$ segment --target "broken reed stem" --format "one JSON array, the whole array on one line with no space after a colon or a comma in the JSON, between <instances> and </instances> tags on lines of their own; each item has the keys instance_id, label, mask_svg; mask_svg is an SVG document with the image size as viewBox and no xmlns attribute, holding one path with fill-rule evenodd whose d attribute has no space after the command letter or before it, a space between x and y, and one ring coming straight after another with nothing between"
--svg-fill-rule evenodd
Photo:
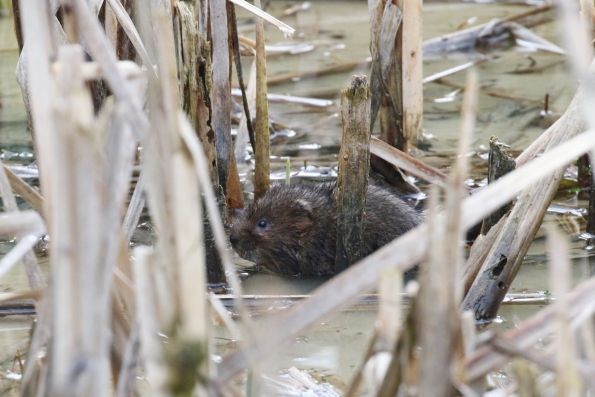
<instances>
[{"instance_id":1,"label":"broken reed stem","mask_svg":"<svg viewBox=\"0 0 595 397\"><path fill-rule=\"evenodd\" d=\"M370 93L366 76L352 76L351 87L343 91L341 99L343 128L341 149L339 155L339 172L336 188L337 212L337 240L334 272L339 273L362 258L364 218L370 162Z\"/></svg>"},{"instance_id":2,"label":"broken reed stem","mask_svg":"<svg viewBox=\"0 0 595 397\"><path fill-rule=\"evenodd\" d=\"M403 106L403 135L406 140L413 139L421 139L423 130L423 80L422 25L422 0L408 0L403 2L403 14L407 16L403 21L402 52Z\"/></svg>"},{"instance_id":3,"label":"broken reed stem","mask_svg":"<svg viewBox=\"0 0 595 397\"><path fill-rule=\"evenodd\" d=\"M38 212L43 216L44 199L35 188L32 187L8 168L4 164L3 167L11 187L15 194L17 194L27 202L32 208Z\"/></svg>"},{"instance_id":4,"label":"broken reed stem","mask_svg":"<svg viewBox=\"0 0 595 397\"><path fill-rule=\"evenodd\" d=\"M495 242L505 223L508 215L504 215L489 231L485 236L481 234L477 237L472 246L467 260L463 268L461 282L463 290L463 296L466 296L476 278L478 273L488 254L491 248Z\"/></svg>"},{"instance_id":5,"label":"broken reed stem","mask_svg":"<svg viewBox=\"0 0 595 397\"><path fill-rule=\"evenodd\" d=\"M447 176L441 171L424 163L423 162L375 137L371 135L370 144L370 152L397 167L407 172L428 182L436 185L440 187L446 187L446 182Z\"/></svg>"},{"instance_id":6,"label":"broken reed stem","mask_svg":"<svg viewBox=\"0 0 595 397\"><path fill-rule=\"evenodd\" d=\"M370 49L372 61L371 68L371 93L372 97L371 102L371 130L372 130L380 108L383 96L387 95L387 83L389 79L389 74L394 67L399 67L394 65L393 49L398 30L402 22L402 13L400 9L389 1L375 0L368 3L369 7L370 27ZM389 143L392 147L395 143L390 141Z\"/></svg>"},{"instance_id":7,"label":"broken reed stem","mask_svg":"<svg viewBox=\"0 0 595 397\"><path fill-rule=\"evenodd\" d=\"M554 343L556 347L555 351L557 376L556 380L558 396L579 397L582 391L582 383L578 373L575 340L575 333L570 327L570 318L568 314L569 298L568 293L570 289L571 273L571 264L569 260L568 243L554 225L550 224L548 228L548 236L547 243L549 255L550 275L550 285L556 300L555 309L555 317L556 337Z\"/></svg>"},{"instance_id":8,"label":"broken reed stem","mask_svg":"<svg viewBox=\"0 0 595 397\"><path fill-rule=\"evenodd\" d=\"M513 158L502 151L502 149L505 145L500 142L496 137L492 136L490 139L490 145L488 161L488 184L493 182L516 168L516 164ZM509 211L512 206L512 203L508 203L489 216L483 221L481 229L481 234L486 235L493 226L498 223L501 218Z\"/></svg>"},{"instance_id":9,"label":"broken reed stem","mask_svg":"<svg viewBox=\"0 0 595 397\"><path fill-rule=\"evenodd\" d=\"M474 310L478 319L487 319L495 316L500 306L501 302L518 271L524 257L541 223L548 206L554 196L563 173L563 168L561 167L538 184L536 178L531 185L524 189L511 212L496 242L491 248L490 252L463 303L463 310ZM585 88L581 86L564 114L561 118L562 122L556 123L559 127L555 129L548 146L548 151L553 151L571 140L577 141L590 132L579 133L585 130L586 121L583 109L585 94ZM539 162L539 158L507 175L503 179ZM583 148L570 147L569 150L580 152L591 149L590 144ZM577 154L573 161L581 154ZM563 162L560 166L566 166Z\"/></svg>"},{"instance_id":10,"label":"broken reed stem","mask_svg":"<svg viewBox=\"0 0 595 397\"><path fill-rule=\"evenodd\" d=\"M256 96L255 153L254 188L255 198L259 198L269 189L270 183L270 145L268 112L267 89L266 62L264 27L264 21L258 17L256 20ZM255 0L255 7L261 8L260 0Z\"/></svg>"},{"instance_id":11,"label":"broken reed stem","mask_svg":"<svg viewBox=\"0 0 595 397\"><path fill-rule=\"evenodd\" d=\"M7 169L0 159L0 197L6 213L20 213L17 203L11 188L11 184L9 178L9 173L13 176L13 180L18 181L28 187L23 181ZM29 248L22 257L23 263L30 287L34 289L45 287L45 281L34 252ZM30 241L25 245L31 247L37 243L37 239L29 234L26 238L24 233L19 235L16 241L19 246L19 241L24 238ZM24 191L29 192L31 188L27 189L25 187ZM5 258L0 262L4 263ZM11 255L12 251L6 255ZM17 257L20 259L20 255Z\"/></svg>"}]
</instances>

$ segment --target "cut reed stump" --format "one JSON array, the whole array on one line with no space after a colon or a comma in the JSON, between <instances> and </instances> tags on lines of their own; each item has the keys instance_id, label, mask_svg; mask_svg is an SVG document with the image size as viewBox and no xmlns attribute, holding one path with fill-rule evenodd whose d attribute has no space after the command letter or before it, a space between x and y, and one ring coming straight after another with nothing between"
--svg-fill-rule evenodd
<instances>
[{"instance_id":1,"label":"cut reed stump","mask_svg":"<svg viewBox=\"0 0 595 397\"><path fill-rule=\"evenodd\" d=\"M514 170L516 166L514 159L502 151L502 148L506 146L499 141L497 137L492 136L490 139L490 146L488 162L488 184L492 183L504 175ZM484 219L481 229L481 234L486 235L491 228L510 210L512 204L508 203Z\"/></svg>"},{"instance_id":2,"label":"cut reed stump","mask_svg":"<svg viewBox=\"0 0 595 397\"><path fill-rule=\"evenodd\" d=\"M351 87L343 91L341 100L342 106L343 128L342 144L339 156L339 175L337 181L337 240L335 264L335 273L339 273L362 258L363 226L370 159L370 93L366 76L352 76Z\"/></svg>"}]
</instances>

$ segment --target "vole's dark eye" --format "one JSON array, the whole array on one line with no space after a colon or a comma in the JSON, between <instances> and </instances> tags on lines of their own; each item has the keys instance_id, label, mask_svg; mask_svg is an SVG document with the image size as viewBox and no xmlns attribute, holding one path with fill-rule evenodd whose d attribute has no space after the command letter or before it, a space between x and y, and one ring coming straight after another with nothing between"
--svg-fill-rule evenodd
<instances>
[{"instance_id":1,"label":"vole's dark eye","mask_svg":"<svg viewBox=\"0 0 595 397\"><path fill-rule=\"evenodd\" d=\"M258 220L257 227L261 228L265 228L267 225L267 221L263 219L262 218L259 222Z\"/></svg>"}]
</instances>

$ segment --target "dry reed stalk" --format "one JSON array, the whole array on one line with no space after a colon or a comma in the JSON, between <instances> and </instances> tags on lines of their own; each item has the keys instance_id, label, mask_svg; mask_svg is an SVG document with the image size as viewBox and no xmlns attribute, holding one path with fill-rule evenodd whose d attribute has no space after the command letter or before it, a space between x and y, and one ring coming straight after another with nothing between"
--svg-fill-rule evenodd
<instances>
[{"instance_id":1,"label":"dry reed stalk","mask_svg":"<svg viewBox=\"0 0 595 397\"><path fill-rule=\"evenodd\" d=\"M248 143L252 140L248 127L248 120L245 111L241 116L235 143L234 155L236 159L244 160L246 150ZM246 95L248 103L249 115L255 114L256 110L256 60L254 60L251 66L246 91Z\"/></svg>"},{"instance_id":2,"label":"dry reed stalk","mask_svg":"<svg viewBox=\"0 0 595 397\"><path fill-rule=\"evenodd\" d=\"M133 251L136 294L136 304L138 308L137 318L136 320L141 343L141 355L146 373L146 378L151 387L151 395L157 397L164 397L168 395L165 390L165 384L167 376L163 363L163 346L158 336L161 328L157 318L156 307L156 303L157 297L154 290L154 285L151 279L150 267L152 267L151 262L156 260L155 255L149 247L136 247Z\"/></svg>"},{"instance_id":3,"label":"dry reed stalk","mask_svg":"<svg viewBox=\"0 0 595 397\"><path fill-rule=\"evenodd\" d=\"M118 41L118 21L113 9L108 3L105 8L105 20L104 25L106 36L112 48L117 49Z\"/></svg>"},{"instance_id":4,"label":"dry reed stalk","mask_svg":"<svg viewBox=\"0 0 595 397\"><path fill-rule=\"evenodd\" d=\"M441 187L445 187L447 176L441 171L433 167L427 165L419 160L373 136L370 138L370 149L371 153L377 156L399 168L408 172L417 177Z\"/></svg>"},{"instance_id":5,"label":"dry reed stalk","mask_svg":"<svg viewBox=\"0 0 595 397\"><path fill-rule=\"evenodd\" d=\"M56 38L56 32L53 28L59 27L59 22L54 18L50 18L50 4L44 1L31 2L20 0L18 9L20 13L22 30L27 44L23 49L19 62L17 76L22 89L24 101L27 107L29 120L33 126L38 126L34 135L34 144L36 148L53 146L54 124L52 106L56 90L50 75L50 55L56 56L53 52ZM36 395L39 386L45 381L48 371L46 366L40 367L36 365L37 354L47 341L51 326L50 307L49 299L42 299L38 307L38 323L35 329L29 348L29 353L22 383L24 395ZM47 223L51 228L51 172L53 159L50 153L36 150L36 156L39 162L41 187L45 196L44 211Z\"/></svg>"},{"instance_id":6,"label":"dry reed stalk","mask_svg":"<svg viewBox=\"0 0 595 397\"><path fill-rule=\"evenodd\" d=\"M136 79L143 77L145 74L137 64L131 61L116 61L116 67L121 75L132 82ZM95 62L85 62L81 67L81 74L86 81L101 79L103 76L101 65ZM58 62L51 63L51 70L54 76L58 76L62 69L62 65Z\"/></svg>"},{"instance_id":7,"label":"dry reed stalk","mask_svg":"<svg viewBox=\"0 0 595 397\"><path fill-rule=\"evenodd\" d=\"M19 234L17 240L17 245L6 256L18 259L23 258L23 263L30 287L35 289L45 287L45 281L42 273L34 253L31 249L37 242L39 237L29 232L26 234ZM8 213L20 213L16 200L12 192L7 170L0 159L0 197L4 207L4 211ZM0 275L5 273L5 269L11 268L14 262L5 256L0 262ZM11 173L18 180L27 186L22 180ZM22 256L21 253L26 246L28 248ZM22 238L24 243L20 244Z\"/></svg>"},{"instance_id":8,"label":"dry reed stalk","mask_svg":"<svg viewBox=\"0 0 595 397\"><path fill-rule=\"evenodd\" d=\"M508 216L506 215L500 219L496 225L494 225L486 235L479 235L472 245L468 258L463 268L461 281L463 290L463 295L466 295L474 282L480 269L503 227Z\"/></svg>"},{"instance_id":9,"label":"dry reed stalk","mask_svg":"<svg viewBox=\"0 0 595 397\"><path fill-rule=\"evenodd\" d=\"M175 62L173 35L166 34L171 32L167 17L158 14L153 23L157 33L156 48L159 54L159 70L162 92L162 103L171 136L169 137L171 152L164 155L163 160L170 160L173 179L171 186L172 190L171 200L168 204L173 215L177 271L175 275L177 278L172 286L178 288L179 316L180 325L178 332L179 342L192 354L198 355L198 361L185 363L196 371L198 366L203 374L208 374L208 313L205 292L199 287L206 286L206 274L205 251L203 240L202 208L200 192L191 155L184 147L178 133L180 129L177 113L180 106L178 99L178 83ZM183 370L193 370L189 368L183 368L180 373L170 373L170 382L180 382L178 377L184 375ZM190 378L187 385L191 391L194 384ZM204 391L198 395L205 395ZM175 353L180 355L181 351Z\"/></svg>"},{"instance_id":10,"label":"dry reed stalk","mask_svg":"<svg viewBox=\"0 0 595 397\"><path fill-rule=\"evenodd\" d=\"M453 393L450 377L451 359L454 353L453 346L458 328L458 324L453 320L454 298L453 290L451 281L453 277L452 273L457 264L452 264L444 257L447 253L446 245L454 241L451 237L447 243L444 236L448 236L444 219L440 219L438 204L439 190L436 186L432 186L429 193L432 198L428 217L429 237L432 248L428 253L427 258L420 271L420 290L418 296L419 301L417 307L416 317L419 342L420 347L418 385L421 395L436 396L449 395ZM436 338L436 334L440 334L440 338ZM453 242L458 245L458 241Z\"/></svg>"},{"instance_id":11,"label":"dry reed stalk","mask_svg":"<svg viewBox=\"0 0 595 397\"><path fill-rule=\"evenodd\" d=\"M51 189L53 196L52 217L55 221L52 226L53 300L54 321L52 367L52 389L59 393L72 387L88 395L104 395L110 386L107 362L110 344L110 333L107 326L97 327L96 322L108 325L111 314L110 297L113 265L119 249L120 216L128 188L127 184L131 168L131 145L121 144L128 134L116 125L117 133L110 133L107 120L114 116L109 107L96 121L80 69L84 57L81 46L60 46L60 59L65 66L59 78L60 88L55 117L61 132L54 137L55 147L43 148L56 157L53 180L55 184ZM71 369L79 359L97 363L84 370L72 386ZM101 157L104 150L111 152L106 158ZM102 182L107 183L108 189L103 189ZM114 151L114 146L122 149Z\"/></svg>"},{"instance_id":12,"label":"dry reed stalk","mask_svg":"<svg viewBox=\"0 0 595 397\"><path fill-rule=\"evenodd\" d=\"M367 395L376 396L380 390L391 360L391 355L397 340L400 331L402 318L402 294L403 276L402 272L391 269L385 269L380 280L378 314L375 324L375 331L361 365L352 378L351 383L345 394L346 397L352 397L357 395L361 382L365 380Z\"/></svg>"},{"instance_id":13,"label":"dry reed stalk","mask_svg":"<svg viewBox=\"0 0 595 397\"><path fill-rule=\"evenodd\" d=\"M114 393L116 397L126 397L137 393L137 379L136 375L139 365L140 348L139 331L139 321L134 321L132 328L128 335L128 339L122 354L122 361L119 372L115 378L117 382L115 393Z\"/></svg>"},{"instance_id":14,"label":"dry reed stalk","mask_svg":"<svg viewBox=\"0 0 595 397\"><path fill-rule=\"evenodd\" d=\"M403 134L406 139L421 139L423 130L423 64L422 41L422 0L408 0L403 2L403 14L407 16L403 21L402 57L403 111Z\"/></svg>"},{"instance_id":15,"label":"dry reed stalk","mask_svg":"<svg viewBox=\"0 0 595 397\"><path fill-rule=\"evenodd\" d=\"M210 130L208 126L208 110L205 100L208 96L203 80L204 76L199 75L200 59L210 57L209 53L203 54L204 44L204 37L200 37L194 16L186 4L179 1L175 6L174 23L176 31L177 45L176 52L178 56L177 62L178 74L180 81L180 93L182 108L186 113L202 143L205 151L213 154L216 163L215 146L207 140L206 135ZM212 172L217 172L216 167L212 167ZM213 179L213 183L218 183L218 179Z\"/></svg>"},{"instance_id":16,"label":"dry reed stalk","mask_svg":"<svg viewBox=\"0 0 595 397\"><path fill-rule=\"evenodd\" d=\"M2 276L22 259L25 265L25 268L31 288L41 288L46 284L41 273L34 255L31 251L32 247L38 242L39 238L45 234L45 225L42 219L37 212L31 211L12 211L5 213L0 213L0 235L11 236L19 236L17 244L0 261L0 276ZM27 257L32 254L32 258Z\"/></svg>"},{"instance_id":17,"label":"dry reed stalk","mask_svg":"<svg viewBox=\"0 0 595 397\"><path fill-rule=\"evenodd\" d=\"M516 168L516 164L513 158L502 151L503 144L496 137L492 136L490 139L490 145L488 161L488 184L491 183L507 173L510 172ZM509 211L512 206L512 202L507 204L483 220L481 228L481 235L486 235L491 228Z\"/></svg>"},{"instance_id":18,"label":"dry reed stalk","mask_svg":"<svg viewBox=\"0 0 595 397\"><path fill-rule=\"evenodd\" d=\"M480 58L480 59L470 62L465 63L461 65L442 71L426 77L422 79L423 84L439 80L443 78L459 72L470 68L477 65L481 64L489 60L491 58L485 57Z\"/></svg>"},{"instance_id":19,"label":"dry reed stalk","mask_svg":"<svg viewBox=\"0 0 595 397\"><path fill-rule=\"evenodd\" d=\"M182 108L186 111L195 131L195 135L200 139L204 151L209 160L207 164L213 185L218 189L219 183L218 172L216 164L217 160L215 145L208 135L213 133L209 126L209 110L207 106L208 96L205 85L206 76L200 71L207 69L200 64L200 60L209 57L208 45L198 31L194 15L183 2L178 2L175 7L174 23L177 35L178 75L180 79ZM210 223L207 217L203 217L204 240L207 252L207 279L210 284L218 284L225 283L225 278L212 236Z\"/></svg>"},{"instance_id":20,"label":"dry reed stalk","mask_svg":"<svg viewBox=\"0 0 595 397\"><path fill-rule=\"evenodd\" d=\"M371 128L372 130L381 105L381 98L387 94L387 82L391 79L389 75L395 61L393 51L398 30L402 21L402 13L400 9L390 1L369 1L370 29L370 50L372 57L371 90L372 95L371 108ZM389 142L392 146L394 142Z\"/></svg>"},{"instance_id":21,"label":"dry reed stalk","mask_svg":"<svg viewBox=\"0 0 595 397\"><path fill-rule=\"evenodd\" d=\"M104 75L104 79L117 100L124 104L127 108L125 114L138 140L145 135L148 128L148 121L143 112L140 99L136 97L130 83L124 79L118 71L117 66L117 60L116 56L111 49L108 41L98 20L91 12L87 3L83 0L73 0L77 21L81 35L86 41L91 55L100 65Z\"/></svg>"},{"instance_id":22,"label":"dry reed stalk","mask_svg":"<svg viewBox=\"0 0 595 397\"><path fill-rule=\"evenodd\" d=\"M595 330L594 325L588 318L585 322L584 320L579 327L580 346L585 359L587 364L591 366L595 364Z\"/></svg>"},{"instance_id":23,"label":"dry reed stalk","mask_svg":"<svg viewBox=\"0 0 595 397\"><path fill-rule=\"evenodd\" d=\"M570 320L568 314L569 304L568 293L570 289L571 271L571 264L569 260L568 243L558 230L553 225L549 225L547 242L550 268L550 286L556 299L555 324L556 333L555 346L556 365L557 375L556 379L557 389L557 395L572 397L582 395L582 383L578 374L575 339L575 333L569 328Z\"/></svg>"},{"instance_id":24,"label":"dry reed stalk","mask_svg":"<svg viewBox=\"0 0 595 397\"><path fill-rule=\"evenodd\" d=\"M368 184L368 178L370 163L370 102L371 98L366 76L352 76L351 86L343 91L341 97L343 130L341 147L339 155L339 175L337 179L336 199L337 203L337 230L336 251L334 268L335 274L344 270L361 259L361 255L363 240L363 226Z\"/></svg>"},{"instance_id":25,"label":"dry reed stalk","mask_svg":"<svg viewBox=\"0 0 595 397\"><path fill-rule=\"evenodd\" d=\"M334 102L332 100L313 98L303 97L290 95L274 94L268 93L267 98L269 102L278 103L283 103L298 104L311 107L318 108L324 108L332 106ZM241 96L241 90L234 88L232 90L232 96Z\"/></svg>"},{"instance_id":26,"label":"dry reed stalk","mask_svg":"<svg viewBox=\"0 0 595 397\"><path fill-rule=\"evenodd\" d=\"M350 72L357 68L366 69L371 60L367 59L365 60L350 61L334 66L324 67L303 71L294 71L276 74L268 77L267 82L269 86L290 82L297 78L301 80L332 74L343 72Z\"/></svg>"},{"instance_id":27,"label":"dry reed stalk","mask_svg":"<svg viewBox=\"0 0 595 397\"><path fill-rule=\"evenodd\" d=\"M242 99L243 110L243 114L247 115L246 120L246 125L248 129L250 141L253 151L255 150L254 128L252 124L251 112L250 112L248 100L246 92L246 87L244 83L243 69L241 60L240 39L238 35L237 19L234 4L228 1L227 6L229 17L228 23L229 27L229 31L232 38L231 44L233 51L233 55L238 83ZM255 41L253 46L249 51L254 54L256 46ZM233 94L233 88L232 90L232 96Z\"/></svg>"},{"instance_id":28,"label":"dry reed stalk","mask_svg":"<svg viewBox=\"0 0 595 397\"><path fill-rule=\"evenodd\" d=\"M517 346L516 351L530 349L534 344L554 331L557 310L555 301L552 305L546 307L525 321L517 328L502 335L501 338ZM492 345L488 344L479 347L466 359L466 373L470 382L477 380L489 372L509 361L509 354L500 350ZM593 314L594 308L592 303L595 298L595 278L591 278L577 286L568 296L567 316L570 320L568 324L573 330L583 321ZM583 375L583 380L588 381Z\"/></svg>"},{"instance_id":29,"label":"dry reed stalk","mask_svg":"<svg viewBox=\"0 0 595 397\"><path fill-rule=\"evenodd\" d=\"M209 216L214 236L214 239L229 283L234 293L239 311L245 323L248 324L247 335L249 339L251 335L250 324L250 319L245 308L242 298L242 288L234 268L231 262L227 248L227 239L217 205L217 201L207 172L205 155L198 144L197 140L193 139L192 130L186 118L183 114L178 114L180 128L179 133L193 159L201 192L204 194L205 206Z\"/></svg>"},{"instance_id":30,"label":"dry reed stalk","mask_svg":"<svg viewBox=\"0 0 595 397\"><path fill-rule=\"evenodd\" d=\"M503 298L520 267L523 258L541 224L542 219L557 189L558 183L562 177L564 171L561 167L544 181L524 189L507 220L496 242L491 248L490 252L463 303L464 310L474 310L478 319L492 318L497 311ZM581 109L583 88L581 88L573 100L564 116L564 129L558 130L556 135L552 137L548 146L549 150L568 140L585 129L583 113Z\"/></svg>"},{"instance_id":31,"label":"dry reed stalk","mask_svg":"<svg viewBox=\"0 0 595 397\"><path fill-rule=\"evenodd\" d=\"M421 225L352 266L317 289L311 297L285 311L261 321L263 332L257 336L252 345L243 347L225 359L219 366L219 380L223 382L228 380L247 365L246 354L258 361L274 352L283 341L316 323L321 317L344 307L360 294L376 286L380 270L387 267L405 270L421 259L428 248L427 239L428 229L427 225ZM595 131L588 131L554 148L535 160L507 175L474 195L463 199L462 229L469 228L488 214L516 196L523 187L544 177L591 149L595 144Z\"/></svg>"},{"instance_id":32,"label":"dry reed stalk","mask_svg":"<svg viewBox=\"0 0 595 397\"><path fill-rule=\"evenodd\" d=\"M48 3L44 1L33 3L21 0L20 8L21 16L21 24L26 42L19 63L19 70L22 71L20 81L24 101L28 109L34 126L44 126L35 130L34 141L36 149L42 147L48 147L52 144L54 124L51 107L56 90L50 75L50 55L53 47L52 38L52 25L55 21L49 19L50 12ZM52 164L53 159L44 152L36 150L36 156L39 163L40 173L40 180L42 191L46 198L45 202L44 213L49 226L51 225L49 196L50 197L51 176L50 171L42 171L53 169ZM32 101L28 98L36 98Z\"/></svg>"},{"instance_id":33,"label":"dry reed stalk","mask_svg":"<svg viewBox=\"0 0 595 397\"><path fill-rule=\"evenodd\" d=\"M230 0L230 1L257 16L256 28L258 31L258 20L262 21L266 21L275 26L284 34L286 38L291 38L296 30L291 27L280 21L274 17L260 9L261 8L259 4L252 5L244 0Z\"/></svg>"},{"instance_id":34,"label":"dry reed stalk","mask_svg":"<svg viewBox=\"0 0 595 397\"><path fill-rule=\"evenodd\" d=\"M162 237L159 241L158 259L162 264L173 259L178 266L163 275L167 278L156 278L156 295L161 306L161 324L175 331L169 358L171 365L180 364L179 371L169 371L168 376L168 387L174 392L179 389L188 393L195 385L199 370L203 375L208 374L208 324L205 292L195 286L206 286L206 274L200 195L190 154L184 147L178 132L180 128L178 114L180 108L178 93L174 49L174 40L169 27L168 16L161 10L155 8L152 22L156 40L156 47L161 85L151 100L151 112L154 139L151 143L152 162L148 164L157 177L165 178L159 183L149 183L149 199L164 206L163 208L151 206L152 214L159 213L160 227L171 227L170 231L159 228ZM180 361L183 349L193 358L187 362ZM175 307L173 311L163 304L172 299ZM167 192L158 192L158 184L166 188ZM167 296L173 290L179 292L172 298ZM189 371L197 376L184 379ZM172 179L163 170L171 171ZM180 322L176 328L175 320ZM203 390L199 395L205 395Z\"/></svg>"},{"instance_id":35,"label":"dry reed stalk","mask_svg":"<svg viewBox=\"0 0 595 397\"><path fill-rule=\"evenodd\" d=\"M106 0L109 7L108 7L114 15L136 50L143 62L145 67L150 70L154 77L157 78L157 73L154 67L154 63L148 53L132 20L119 0ZM112 44L114 49L118 48L116 40L116 45Z\"/></svg>"},{"instance_id":36,"label":"dry reed stalk","mask_svg":"<svg viewBox=\"0 0 595 397\"><path fill-rule=\"evenodd\" d=\"M8 168L4 165L2 165L7 178L14 193L20 196L36 211L43 215L44 199L35 188L32 187L25 182Z\"/></svg>"},{"instance_id":37,"label":"dry reed stalk","mask_svg":"<svg viewBox=\"0 0 595 397\"><path fill-rule=\"evenodd\" d=\"M256 23L256 108L255 137L255 147L254 192L255 198L259 198L269 189L270 183L270 147L267 90L266 59L264 29L264 22L261 18L257 18ZM260 0L255 0L255 5L259 10L261 6Z\"/></svg>"},{"instance_id":38,"label":"dry reed stalk","mask_svg":"<svg viewBox=\"0 0 595 397\"><path fill-rule=\"evenodd\" d=\"M430 56L440 56L453 51L468 51L476 46L476 42L479 36L486 31L490 32L498 29L500 25L504 25L510 22L514 22L528 28L555 20L555 11L553 5L548 4L502 18L495 23L493 21L467 29L444 35L424 41L423 45L424 53Z\"/></svg>"},{"instance_id":39,"label":"dry reed stalk","mask_svg":"<svg viewBox=\"0 0 595 397\"><path fill-rule=\"evenodd\" d=\"M230 209L243 208L243 199L232 146L230 113L231 107L230 81L230 62L228 44L228 32L227 11L225 2L212 1L209 3L210 9L210 16L212 60L211 117L211 125L215 134L215 144L216 148L219 183L227 200L227 204Z\"/></svg>"},{"instance_id":40,"label":"dry reed stalk","mask_svg":"<svg viewBox=\"0 0 595 397\"><path fill-rule=\"evenodd\" d=\"M146 199L145 184L145 173L141 172L140 174L123 221L123 229L125 233L125 241L129 243L137 226L141 216L143 208L144 208Z\"/></svg>"},{"instance_id":41,"label":"dry reed stalk","mask_svg":"<svg viewBox=\"0 0 595 397\"><path fill-rule=\"evenodd\" d=\"M469 73L463 102L461 135L455 168L449 176L446 194L444 222L439 221L435 214L430 225L431 248L426 265L422 267L421 287L419 297L418 315L421 351L419 369L419 385L420 395L447 396L452 394L453 388L451 373L461 335L458 308L462 298L460 279L463 256L461 244L464 238L465 230L462 226L462 213L461 204L463 199L467 194L463 184L468 174L468 160L467 155L475 125L475 114L478 98L478 73L472 69ZM433 189L432 194L438 195L437 189ZM436 333L441 333L441 338L435 338Z\"/></svg>"},{"instance_id":42,"label":"dry reed stalk","mask_svg":"<svg viewBox=\"0 0 595 397\"><path fill-rule=\"evenodd\" d=\"M584 0L580 0L580 17L583 29L585 30L587 39L591 42L594 38L595 26L595 5L591 2Z\"/></svg>"},{"instance_id":43,"label":"dry reed stalk","mask_svg":"<svg viewBox=\"0 0 595 397\"><path fill-rule=\"evenodd\" d=\"M227 16L225 2L215 1L209 1L210 13L211 38L212 54L212 60L213 68L212 72L213 88L211 94L211 123L215 136L219 182L226 194L228 188L227 183L229 176L230 160L229 151L231 143L230 128L230 109L229 62L228 39Z\"/></svg>"},{"instance_id":44,"label":"dry reed stalk","mask_svg":"<svg viewBox=\"0 0 595 397\"><path fill-rule=\"evenodd\" d=\"M397 270L391 269L384 269L379 285L379 304L377 320L375 326L377 337L374 349L376 351L390 351L395 344L400 329L402 318L402 309L401 294L403 282L403 274Z\"/></svg>"}]
</instances>

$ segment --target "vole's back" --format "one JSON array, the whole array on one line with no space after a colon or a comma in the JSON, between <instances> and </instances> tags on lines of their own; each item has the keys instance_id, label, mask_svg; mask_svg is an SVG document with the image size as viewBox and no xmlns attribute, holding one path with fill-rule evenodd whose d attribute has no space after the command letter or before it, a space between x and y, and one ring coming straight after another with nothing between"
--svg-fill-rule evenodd
<instances>
[{"instance_id":1,"label":"vole's back","mask_svg":"<svg viewBox=\"0 0 595 397\"><path fill-rule=\"evenodd\" d=\"M276 273L310 275L332 274L334 265L336 244L336 214L335 183L313 185L274 186L261 198L242 211L233 222L230 239L235 250L243 257ZM423 222L423 217L400 198L388 190L377 186L369 186L364 221L364 256L369 254Z\"/></svg>"}]
</instances>

